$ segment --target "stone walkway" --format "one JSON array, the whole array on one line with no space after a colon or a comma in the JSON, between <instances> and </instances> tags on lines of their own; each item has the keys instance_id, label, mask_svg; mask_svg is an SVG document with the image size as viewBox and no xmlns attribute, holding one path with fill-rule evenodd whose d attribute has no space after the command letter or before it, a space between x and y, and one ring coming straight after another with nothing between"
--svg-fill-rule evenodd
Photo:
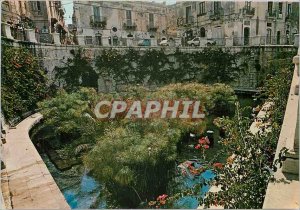
<instances>
[{"instance_id":1,"label":"stone walkway","mask_svg":"<svg viewBox=\"0 0 300 210\"><path fill-rule=\"evenodd\" d=\"M70 209L63 195L54 180L43 161L30 139L28 133L31 127L38 122L43 116L38 113L27 118L17 125L15 129L9 129L6 138L6 142L3 146L2 151L2 157L6 167L5 169L1 171L1 186L6 209L14 208L12 209Z\"/></svg>"}]
</instances>

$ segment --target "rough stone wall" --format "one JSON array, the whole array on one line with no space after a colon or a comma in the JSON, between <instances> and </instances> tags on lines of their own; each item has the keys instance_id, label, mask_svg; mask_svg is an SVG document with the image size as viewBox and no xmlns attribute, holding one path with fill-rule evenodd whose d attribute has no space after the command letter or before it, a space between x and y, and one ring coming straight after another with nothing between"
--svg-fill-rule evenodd
<instances>
[{"instance_id":1,"label":"rough stone wall","mask_svg":"<svg viewBox=\"0 0 300 210\"><path fill-rule=\"evenodd\" d=\"M233 52L240 52L246 49L252 52L247 57L243 57L239 58L239 62L246 61L248 65L247 69L245 69L244 73L241 73L240 77L236 82L232 84L235 88L242 89L255 89L257 84L257 73L255 67L255 61L257 61L263 66L265 62L265 58L269 57L273 55L279 51L290 51L296 49L292 46L281 47L272 46L256 48L236 47L226 48ZM70 50L75 50L79 48L78 46L67 46L45 45L35 44L37 45L28 45L32 51L40 58L40 64L44 67L47 72L48 78L53 81L55 76L53 72L55 67L63 67L66 62L68 58L72 58ZM108 78L99 78L99 91L115 90L116 86L115 82ZM101 51L110 49L112 48L106 47L84 47L86 55L92 59L96 57L101 54ZM203 48L179 48L180 51L187 53L191 53L205 49ZM171 55L176 52L176 48L164 48L165 54ZM150 48L147 47L137 47L134 49L138 50L142 54ZM113 48L125 53L128 48L122 47L118 48ZM172 59L176 64L176 59L170 55L168 59ZM161 50L161 47L151 48L152 49L157 50ZM92 61L92 67L94 64Z\"/></svg>"}]
</instances>

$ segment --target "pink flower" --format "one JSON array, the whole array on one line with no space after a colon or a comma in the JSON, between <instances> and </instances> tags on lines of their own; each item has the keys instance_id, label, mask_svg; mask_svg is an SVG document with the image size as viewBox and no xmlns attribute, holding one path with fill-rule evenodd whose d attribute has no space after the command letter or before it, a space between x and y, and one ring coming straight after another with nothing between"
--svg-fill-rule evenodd
<instances>
[{"instance_id":1,"label":"pink flower","mask_svg":"<svg viewBox=\"0 0 300 210\"><path fill-rule=\"evenodd\" d=\"M204 145L205 150L206 149L209 149L209 145Z\"/></svg>"},{"instance_id":2,"label":"pink flower","mask_svg":"<svg viewBox=\"0 0 300 210\"><path fill-rule=\"evenodd\" d=\"M206 144L206 141L204 137L200 139L199 138L199 143L202 144Z\"/></svg>"},{"instance_id":3,"label":"pink flower","mask_svg":"<svg viewBox=\"0 0 300 210\"><path fill-rule=\"evenodd\" d=\"M166 197L167 199L168 195L164 194L162 195L161 195L157 197L157 201L159 201L161 205L165 205L166 203Z\"/></svg>"},{"instance_id":4,"label":"pink flower","mask_svg":"<svg viewBox=\"0 0 300 210\"><path fill-rule=\"evenodd\" d=\"M195 149L200 149L201 147L200 143L199 145L198 143L195 147Z\"/></svg>"}]
</instances>

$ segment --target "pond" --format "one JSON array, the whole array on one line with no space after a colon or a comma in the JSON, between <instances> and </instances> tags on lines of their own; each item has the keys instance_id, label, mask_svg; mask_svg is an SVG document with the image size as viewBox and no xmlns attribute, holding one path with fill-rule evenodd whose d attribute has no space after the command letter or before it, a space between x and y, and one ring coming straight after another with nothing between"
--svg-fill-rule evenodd
<instances>
[{"instance_id":1,"label":"pond","mask_svg":"<svg viewBox=\"0 0 300 210\"><path fill-rule=\"evenodd\" d=\"M73 209L86 209L91 208L102 209L111 207L105 197L105 191L104 186L84 169L83 164L75 165L71 168L67 170L58 170L45 153L41 152L41 155L44 161L69 205ZM176 177L176 183L180 189L186 189L191 188L198 183L203 183L203 185L197 196L186 196L181 198L174 203L174 208L195 209L198 207L197 197L202 197L210 190L210 186L205 183L215 178L214 172L210 170L206 170L197 176L180 176ZM186 142L182 147L182 151L178 158L179 163L183 163L185 161L199 156L198 151L195 150L191 142ZM249 106L253 106L254 102L252 97L242 96L238 96L242 107ZM211 158L210 155L214 156L219 149L220 145L216 143L214 148L210 148L208 158ZM213 125L209 125L211 130L216 130L215 135L216 133L215 139L219 138L217 130ZM201 163L197 163L195 167L201 167ZM219 162L222 162L223 158L221 156Z\"/></svg>"},{"instance_id":2,"label":"pond","mask_svg":"<svg viewBox=\"0 0 300 210\"><path fill-rule=\"evenodd\" d=\"M101 197L101 193L103 188L101 184L86 172L81 165L74 166L69 170L63 171L59 171L49 159L46 154L41 154L41 156L64 196L69 205L73 209L81 209L94 208L101 209L106 208L106 203L105 199Z\"/></svg>"},{"instance_id":3,"label":"pond","mask_svg":"<svg viewBox=\"0 0 300 210\"><path fill-rule=\"evenodd\" d=\"M103 209L108 208L104 195L100 196L103 192L103 186L95 179L85 170L83 169L82 165L73 166L71 169L65 171L61 171L56 168L45 153L42 153L41 156L64 196L69 205L73 209L86 209L90 208ZM211 170L207 170L198 176L178 176L176 182L179 186L179 188L184 189L191 188L198 183L201 182L203 183L209 181L215 177L215 174ZM174 208L187 209L196 209L198 206L198 202L196 196L188 196L180 198L174 205ZM199 193L202 198L209 189L209 185L204 185ZM194 167L201 167L201 164L200 164Z\"/></svg>"}]
</instances>

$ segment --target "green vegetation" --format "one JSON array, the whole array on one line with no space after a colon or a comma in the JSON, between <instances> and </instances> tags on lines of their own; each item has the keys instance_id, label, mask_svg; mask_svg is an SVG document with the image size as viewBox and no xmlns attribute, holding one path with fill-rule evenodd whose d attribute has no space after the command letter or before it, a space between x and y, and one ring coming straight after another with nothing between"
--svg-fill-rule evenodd
<instances>
[{"instance_id":1,"label":"green vegetation","mask_svg":"<svg viewBox=\"0 0 300 210\"><path fill-rule=\"evenodd\" d=\"M7 120L12 120L13 118L20 117L26 112L31 111L37 108L36 103L40 101L46 97L49 93L46 84L46 80L45 73L39 65L37 58L33 55L27 49L23 48L15 48L3 45L2 44L1 55L1 90L2 94L1 101L1 107L4 115Z\"/></svg>"},{"instance_id":2,"label":"green vegetation","mask_svg":"<svg viewBox=\"0 0 300 210\"><path fill-rule=\"evenodd\" d=\"M144 101L151 99L160 100L177 100L181 99L200 100L205 109L206 114L220 115L220 107L225 106L231 111L236 101L235 93L230 87L223 84L215 84L211 86L193 83L188 84L174 84L163 87L151 92L145 88L135 87L129 87L125 93L105 94L101 94L97 95L93 90L83 89L74 93L59 92L57 97L47 100L39 104L45 120L43 125L50 127L55 138L60 140L60 146L68 147L70 155L73 155L75 150L83 144L90 144L92 149L89 153L84 153L83 159L86 166L90 169L94 176L100 179L122 207L136 207L143 201L155 198L156 195L167 190L168 183L174 173L175 161L177 157L178 144L186 133L193 132L200 134L204 132L206 127L206 121L199 120L195 121L187 119L161 119L133 120L118 118L115 120L104 121L96 120L93 113L93 108L100 99L111 99L121 98L124 100L131 100L138 99Z\"/></svg>"},{"instance_id":3,"label":"green vegetation","mask_svg":"<svg viewBox=\"0 0 300 210\"><path fill-rule=\"evenodd\" d=\"M83 87L90 87L97 88L98 77L96 73L93 69L90 63L91 62L90 58L86 55L86 51L80 48L78 49L80 50L71 50L71 54L73 55L73 58L68 58L66 64L65 62L64 67L55 67L54 72L56 77L56 81L58 81L61 83L65 90L70 91L74 91L78 90L80 86Z\"/></svg>"},{"instance_id":4,"label":"green vegetation","mask_svg":"<svg viewBox=\"0 0 300 210\"><path fill-rule=\"evenodd\" d=\"M261 96L265 102L273 103L272 107L267 113L265 121L269 123L269 128L272 132L259 132L253 135L249 130L252 121L244 115L245 110L240 108L239 104L237 104L235 115L231 118L227 117L217 118L214 123L222 130L225 131L225 136L218 141L222 146L214 158L209 159L211 165L206 168L216 171L217 176L211 183L200 183L192 189L182 192L173 195L164 200L164 207L172 208L175 201L182 196L191 195L198 195L199 189L205 184L217 186L221 186L221 191L217 192L209 192L205 198L199 197L199 204L204 204L205 208L215 205L220 205L226 208L262 208L268 182L273 178L272 175L282 163L285 159L285 155L286 149L283 149L278 157L274 157L283 119L284 114L293 73L293 67L290 63L283 59L281 63L276 60L268 60L265 71L267 73ZM218 154L228 154L228 158L225 162L212 164L213 162L217 160ZM149 206L157 205L161 205L156 202L150 202ZM274 68L277 62L279 68ZM221 167L216 170L217 164Z\"/></svg>"}]
</instances>

